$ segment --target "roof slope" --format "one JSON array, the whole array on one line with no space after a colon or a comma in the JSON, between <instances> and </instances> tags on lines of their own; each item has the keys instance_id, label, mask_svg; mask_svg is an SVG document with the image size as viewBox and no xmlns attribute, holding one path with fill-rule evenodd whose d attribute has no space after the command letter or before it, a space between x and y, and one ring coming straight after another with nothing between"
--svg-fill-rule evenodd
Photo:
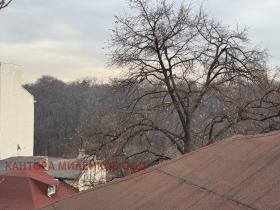
<instances>
[{"instance_id":1,"label":"roof slope","mask_svg":"<svg viewBox=\"0 0 280 210\"><path fill-rule=\"evenodd\" d=\"M30 168L32 169L19 170L11 171L4 174L6 176L21 177L25 177L33 179L46 184L49 185L53 185L57 184L57 182L53 177L46 173L42 166L38 166L40 167L38 169Z\"/></svg>"},{"instance_id":2,"label":"roof slope","mask_svg":"<svg viewBox=\"0 0 280 210\"><path fill-rule=\"evenodd\" d=\"M175 159L163 163L149 169L144 172L139 172L130 176L120 179L114 181L56 202L41 209L140 209L228 209L279 209L280 203L280 132L275 132L264 135L250 136L243 136L239 135L217 143Z\"/></svg>"}]
</instances>

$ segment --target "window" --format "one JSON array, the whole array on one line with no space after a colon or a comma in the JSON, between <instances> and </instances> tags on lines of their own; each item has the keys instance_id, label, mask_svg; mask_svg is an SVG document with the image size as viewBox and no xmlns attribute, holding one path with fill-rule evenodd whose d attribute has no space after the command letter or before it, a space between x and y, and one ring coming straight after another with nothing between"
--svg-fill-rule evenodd
<instances>
[{"instance_id":1,"label":"window","mask_svg":"<svg viewBox=\"0 0 280 210\"><path fill-rule=\"evenodd\" d=\"M93 167L90 171L90 182L93 183L95 178L95 171Z\"/></svg>"},{"instance_id":2,"label":"window","mask_svg":"<svg viewBox=\"0 0 280 210\"><path fill-rule=\"evenodd\" d=\"M100 170L100 179L105 179L106 175L105 170L101 169Z\"/></svg>"},{"instance_id":3,"label":"window","mask_svg":"<svg viewBox=\"0 0 280 210\"><path fill-rule=\"evenodd\" d=\"M92 181L92 176L93 178L92 171L90 170L88 170L84 172L83 179L83 185L90 185Z\"/></svg>"},{"instance_id":4,"label":"window","mask_svg":"<svg viewBox=\"0 0 280 210\"><path fill-rule=\"evenodd\" d=\"M50 197L56 193L56 186L55 185L52 185L48 186L48 189L47 196Z\"/></svg>"}]
</instances>

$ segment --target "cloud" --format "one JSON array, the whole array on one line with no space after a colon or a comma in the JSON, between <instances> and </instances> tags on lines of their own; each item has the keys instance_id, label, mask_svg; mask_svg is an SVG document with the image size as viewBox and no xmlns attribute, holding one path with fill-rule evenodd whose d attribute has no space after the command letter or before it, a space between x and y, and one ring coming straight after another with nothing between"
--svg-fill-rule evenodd
<instances>
[{"instance_id":1,"label":"cloud","mask_svg":"<svg viewBox=\"0 0 280 210\"><path fill-rule=\"evenodd\" d=\"M18 63L22 66L24 79L26 81L32 81L44 74L48 74L56 76L64 80L68 80L88 76L95 76L100 79L106 79L117 74L105 68L106 50L102 50L108 38L109 29L113 27L114 21L114 15L122 11L127 5L125 0L83 0L79 1L69 0L14 0L9 7L0 11L0 23L1 27L0 40L0 60L4 62ZM230 0L226 1L218 0L198 0L192 3L197 8L202 3L212 16L229 24L236 24L238 21L242 26L246 25L251 26L250 36L255 43L262 42L264 47L268 47L272 56L272 64L280 64L280 26L277 19L280 6L280 2L273 0L266 0L265 2L258 0L249 0L245 1L237 0Z\"/></svg>"},{"instance_id":2,"label":"cloud","mask_svg":"<svg viewBox=\"0 0 280 210\"><path fill-rule=\"evenodd\" d=\"M32 81L44 74L50 74L61 78L67 80L88 76L94 76L100 79L106 79L116 74L105 69L105 55L106 51L102 50L108 37L108 29L114 21L114 15L116 8L120 8L122 4L114 0L107 0L103 1L97 0L93 1L89 0L78 1L70 0L51 0L47 1L43 0L23 0L19 1L13 1L11 5L0 13L0 23L1 27L0 40L0 60L4 62L19 63L22 67L25 81Z\"/></svg>"},{"instance_id":3,"label":"cloud","mask_svg":"<svg viewBox=\"0 0 280 210\"><path fill-rule=\"evenodd\" d=\"M63 43L60 42L58 43L51 41L44 41L42 42L37 42L25 44L14 44L0 43L0 49L5 49L4 53L0 52L1 61L11 63L16 63L21 65L23 72L23 81L28 82L32 82L41 75L52 75L66 81L74 80L80 78L91 76L95 77L101 80L109 80L112 76L116 76L117 72L113 72L106 68L103 62L98 60L93 57L79 55L79 53L69 53L71 52L75 52L75 48L79 48L79 44L73 42L71 46L67 42ZM65 52L62 50L63 48Z\"/></svg>"}]
</instances>

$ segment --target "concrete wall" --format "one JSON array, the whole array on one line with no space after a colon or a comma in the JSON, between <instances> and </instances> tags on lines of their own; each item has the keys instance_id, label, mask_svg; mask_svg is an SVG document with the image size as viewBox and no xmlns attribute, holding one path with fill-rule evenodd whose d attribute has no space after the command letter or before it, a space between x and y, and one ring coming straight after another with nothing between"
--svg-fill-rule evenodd
<instances>
[{"instance_id":1,"label":"concrete wall","mask_svg":"<svg viewBox=\"0 0 280 210\"><path fill-rule=\"evenodd\" d=\"M29 93L22 87L22 83L20 66L13 64L8 64L0 63L0 159L4 159L13 156L21 155L22 156L33 156L34 128L34 100L33 96Z\"/></svg>"},{"instance_id":2,"label":"concrete wall","mask_svg":"<svg viewBox=\"0 0 280 210\"><path fill-rule=\"evenodd\" d=\"M17 137L18 140L17 145L18 143L20 149L17 150L17 155L20 156L33 156L34 142L34 99L32 95L22 87L20 92L21 94L20 106L19 108L20 112L18 122L19 120L19 131Z\"/></svg>"}]
</instances>

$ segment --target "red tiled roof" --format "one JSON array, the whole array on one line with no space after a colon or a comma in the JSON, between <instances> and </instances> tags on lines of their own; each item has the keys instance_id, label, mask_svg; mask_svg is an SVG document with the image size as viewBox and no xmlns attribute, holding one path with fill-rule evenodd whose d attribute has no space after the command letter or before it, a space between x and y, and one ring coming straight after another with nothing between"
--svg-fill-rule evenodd
<instances>
[{"instance_id":1,"label":"red tiled roof","mask_svg":"<svg viewBox=\"0 0 280 210\"><path fill-rule=\"evenodd\" d=\"M62 182L59 182L53 179L52 177L42 170L27 170L19 170L6 173L0 175L0 209L19 209L28 210L38 208L60 199L70 196L78 191L74 189ZM47 197L47 190L49 185L53 185L57 184L56 194L51 197L52 198Z\"/></svg>"},{"instance_id":2,"label":"red tiled roof","mask_svg":"<svg viewBox=\"0 0 280 210\"><path fill-rule=\"evenodd\" d=\"M42 166L40 168L36 169L32 168L30 169L26 168L25 170L16 170L9 172L8 172L3 175L7 176L22 177L27 177L44 183L50 185L55 185L57 182L53 177L46 173Z\"/></svg>"},{"instance_id":3,"label":"red tiled roof","mask_svg":"<svg viewBox=\"0 0 280 210\"><path fill-rule=\"evenodd\" d=\"M239 135L217 143L180 157L163 163L141 172L114 181L56 202L42 208L40 208L45 210L62 209L141 209L207 209L219 210L242 209L279 209L280 201L280 132L276 132L265 135L249 136L243 136Z\"/></svg>"}]
</instances>

